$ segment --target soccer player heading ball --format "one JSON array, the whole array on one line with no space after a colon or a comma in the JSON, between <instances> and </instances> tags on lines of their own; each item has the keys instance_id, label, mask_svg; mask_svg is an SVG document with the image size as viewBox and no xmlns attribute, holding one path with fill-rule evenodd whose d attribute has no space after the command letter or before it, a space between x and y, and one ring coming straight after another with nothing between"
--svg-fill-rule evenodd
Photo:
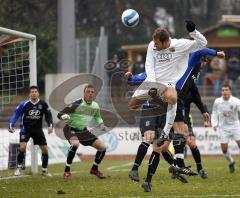
<instances>
[{"instance_id":1,"label":"soccer player heading ball","mask_svg":"<svg viewBox=\"0 0 240 198\"><path fill-rule=\"evenodd\" d=\"M158 145L160 146L167 140L169 132L172 127L173 126L175 135L174 142L180 142L180 144L176 146L175 153L176 151L176 159L180 167L184 165L183 159L184 157L183 153L185 144L185 139L184 134L187 130L183 120L179 120L175 120L177 104L177 93L175 87L177 82L184 74L188 66L188 62L189 54L205 47L207 43L207 41L203 35L195 29L195 24L191 21L186 21L186 27L190 35L195 40L181 39L171 39L167 30L158 27L153 34L153 41L150 42L148 46L145 67L147 78L138 88L135 92L129 104L129 108L135 109L141 106L146 100L151 99L149 90L153 88L157 89L157 94L162 96L163 100L167 102L168 106L166 119L166 123L160 137L158 139ZM149 181L145 181L143 185L145 191L151 191L151 185ZM176 123L173 125L174 119ZM156 155L153 159L157 159ZM181 118L184 116L178 116Z\"/></svg>"}]
</instances>

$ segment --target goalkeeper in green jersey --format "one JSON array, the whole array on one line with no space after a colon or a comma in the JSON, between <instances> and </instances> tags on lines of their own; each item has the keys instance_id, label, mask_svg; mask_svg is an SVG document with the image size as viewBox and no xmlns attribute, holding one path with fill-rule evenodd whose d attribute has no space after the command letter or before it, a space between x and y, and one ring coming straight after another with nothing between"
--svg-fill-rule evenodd
<instances>
[{"instance_id":1,"label":"goalkeeper in green jersey","mask_svg":"<svg viewBox=\"0 0 240 198\"><path fill-rule=\"evenodd\" d=\"M92 133L86 128L94 121L98 126L99 130L103 131L107 131L107 127L103 123L100 113L100 109L98 103L94 101L95 95L95 88L91 85L87 85L84 89L84 99L79 99L74 102L64 109L58 113L58 119L66 121L66 125L63 130L66 138L71 145L68 152L64 175L65 180L71 176L70 169L71 164L80 143L85 146L91 146L97 149L97 151L93 165L89 173L95 175L101 179L107 178L98 170L98 166L101 162L105 155L106 147L102 141L98 137Z\"/></svg>"}]
</instances>

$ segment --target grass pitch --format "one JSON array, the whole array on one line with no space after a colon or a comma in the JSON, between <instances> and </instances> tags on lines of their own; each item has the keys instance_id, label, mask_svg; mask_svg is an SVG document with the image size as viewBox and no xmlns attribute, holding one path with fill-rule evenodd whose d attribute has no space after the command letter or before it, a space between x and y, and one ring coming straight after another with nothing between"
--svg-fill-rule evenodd
<instances>
[{"instance_id":1,"label":"grass pitch","mask_svg":"<svg viewBox=\"0 0 240 198\"><path fill-rule=\"evenodd\" d=\"M138 183L131 181L128 177L128 173L132 165L132 161L111 161L106 160L101 164L100 168L109 178L105 180L98 179L94 176L89 174L89 170L92 164L92 161L85 161L78 163L74 163L72 166L72 178L66 182L63 178L63 174L64 164L52 165L49 166L49 170L54 176L50 178L45 178L40 175L36 176L29 176L0 180L0 197L3 198L14 197L18 198L22 197L27 198L44 198L51 197L49 198L60 197L58 198L73 197L143 197L147 196L154 197L240 197L240 160L236 160L236 171L232 174L229 173L227 161L223 157L219 157L203 158L203 164L209 175L208 179L204 180L198 176L192 177L187 177L189 182L187 184L183 184L176 180L172 180L168 172L168 165L161 157L161 160L157 171L153 178L151 193L145 193L141 187L142 182L146 175L147 169L147 161L144 161L139 171L141 179L142 180ZM188 157L186 161L186 165L192 165L193 169L195 169L195 165L191 157ZM29 170L25 170L25 174L29 172Z\"/></svg>"}]
</instances>

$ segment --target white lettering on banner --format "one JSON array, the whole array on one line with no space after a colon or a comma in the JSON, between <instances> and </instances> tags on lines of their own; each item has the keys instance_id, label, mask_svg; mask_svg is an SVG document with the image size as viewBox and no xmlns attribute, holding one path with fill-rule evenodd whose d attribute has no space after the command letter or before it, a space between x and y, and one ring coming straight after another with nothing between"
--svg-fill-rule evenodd
<instances>
[{"instance_id":1,"label":"white lettering on banner","mask_svg":"<svg viewBox=\"0 0 240 198\"><path fill-rule=\"evenodd\" d=\"M112 131L101 136L99 138L103 140L107 147L107 155L135 155L139 146L142 141L141 134L138 127L116 127ZM219 133L215 132L210 128L199 127L195 127L194 130L198 147L200 150L201 154L207 155L211 155L222 154L220 147L220 142ZM70 144L65 140L60 139L55 133L48 135L46 128L44 131L47 141L49 148L49 163L65 163L67 154ZM7 129L0 129L0 170L6 169L8 166L9 144L12 143L19 143L19 133L9 133ZM78 150L85 155L95 155L96 149L89 146L86 147L81 145ZM231 141L229 144L230 153L234 154L238 154L239 150L235 142ZM31 161L30 154L30 141L27 148L26 165L29 166ZM38 153L38 159L39 166L41 163L41 152L39 148ZM148 154L151 154L152 148L148 149ZM76 156L75 161L79 160ZM188 152L189 154L192 152Z\"/></svg>"},{"instance_id":2,"label":"white lettering on banner","mask_svg":"<svg viewBox=\"0 0 240 198\"><path fill-rule=\"evenodd\" d=\"M47 129L44 129L45 136L47 140L47 142L49 149L49 164L60 163L66 162L66 158L69 147L69 143L65 140L60 139L55 133L51 134L47 134ZM13 133L9 133L7 129L0 129L0 170L3 170L8 168L9 155L9 145L12 143L19 143L19 133L17 132ZM26 166L30 166L31 162L31 155L30 157L31 149L31 142L29 141L27 145L26 160ZM38 149L38 164L41 165L41 151L42 150ZM73 161L79 161L79 157L75 157Z\"/></svg>"},{"instance_id":3,"label":"white lettering on banner","mask_svg":"<svg viewBox=\"0 0 240 198\"><path fill-rule=\"evenodd\" d=\"M99 137L104 141L107 147L107 155L135 155L137 151L138 147L142 140L141 134L139 128L133 127L132 128L128 127L121 128L117 128L113 129L110 133L105 134ZM222 154L220 146L220 140L219 133L212 130L212 128L196 127L195 126L194 131L196 138L197 145L200 150L201 154L208 155L220 155ZM81 152L86 155L95 155L96 150L90 147L85 147L81 145L80 148ZM230 140L229 145L230 152L233 154L238 154L239 150L235 142ZM151 154L152 149L148 149L148 154ZM189 155L192 152L188 152Z\"/></svg>"}]
</instances>

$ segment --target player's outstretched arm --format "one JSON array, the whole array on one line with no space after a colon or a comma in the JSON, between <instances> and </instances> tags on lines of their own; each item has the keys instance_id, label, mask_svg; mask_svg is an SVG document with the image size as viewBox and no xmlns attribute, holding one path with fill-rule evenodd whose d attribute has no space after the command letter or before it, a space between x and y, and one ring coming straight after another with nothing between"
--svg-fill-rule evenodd
<instances>
[{"instance_id":1,"label":"player's outstretched arm","mask_svg":"<svg viewBox=\"0 0 240 198\"><path fill-rule=\"evenodd\" d=\"M195 52L194 51L194 55L201 58L201 57L206 56L216 56L220 58L225 58L225 54L224 51L217 51L214 49L208 48L204 48L202 49Z\"/></svg>"},{"instance_id":2,"label":"player's outstretched arm","mask_svg":"<svg viewBox=\"0 0 240 198\"><path fill-rule=\"evenodd\" d=\"M57 119L64 120L69 120L70 118L69 114L74 113L77 107L81 104L82 100L83 99L80 99L76 101L71 104L63 109L63 110L59 112L57 116L59 118Z\"/></svg>"},{"instance_id":3,"label":"player's outstretched arm","mask_svg":"<svg viewBox=\"0 0 240 198\"><path fill-rule=\"evenodd\" d=\"M146 78L147 77L145 72L135 75L133 75L128 78L128 84L131 85L140 85Z\"/></svg>"},{"instance_id":4,"label":"player's outstretched arm","mask_svg":"<svg viewBox=\"0 0 240 198\"><path fill-rule=\"evenodd\" d=\"M183 39L182 40L182 49L184 52L188 52L190 53L203 48L207 45L207 41L204 35L200 33L200 32L196 30L196 26L194 22L189 20L186 20L186 29L188 30L190 37L191 37L195 40Z\"/></svg>"}]
</instances>

